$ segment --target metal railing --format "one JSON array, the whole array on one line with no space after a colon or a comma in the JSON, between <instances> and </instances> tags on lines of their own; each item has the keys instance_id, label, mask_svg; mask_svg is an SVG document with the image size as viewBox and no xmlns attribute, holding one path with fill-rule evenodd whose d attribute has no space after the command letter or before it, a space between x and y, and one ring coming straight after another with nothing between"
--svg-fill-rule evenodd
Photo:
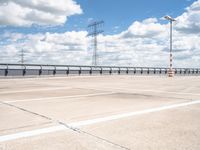
<instances>
[{"instance_id":1,"label":"metal railing","mask_svg":"<svg viewBox=\"0 0 200 150\"><path fill-rule=\"evenodd\" d=\"M107 75L116 74L123 75L127 74L132 75L167 75L168 71L168 68L156 67L136 67L116 66L88 66L68 65L52 65L32 64L0 64L0 76L32 76L53 75L104 75L109 74ZM200 68L174 68L174 71L175 75L200 75Z\"/></svg>"}]
</instances>

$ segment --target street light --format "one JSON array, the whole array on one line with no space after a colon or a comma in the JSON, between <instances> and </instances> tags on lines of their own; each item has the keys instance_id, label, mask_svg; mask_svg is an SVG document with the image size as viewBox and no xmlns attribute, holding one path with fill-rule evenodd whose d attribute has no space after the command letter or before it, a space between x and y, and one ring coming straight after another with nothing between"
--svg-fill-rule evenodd
<instances>
[{"instance_id":1,"label":"street light","mask_svg":"<svg viewBox=\"0 0 200 150\"><path fill-rule=\"evenodd\" d=\"M165 16L164 18L170 22L170 66L168 74L169 77L173 77L174 76L174 72L172 66L172 58L173 60L172 53L172 25L174 21L177 21L175 19L169 16Z\"/></svg>"}]
</instances>

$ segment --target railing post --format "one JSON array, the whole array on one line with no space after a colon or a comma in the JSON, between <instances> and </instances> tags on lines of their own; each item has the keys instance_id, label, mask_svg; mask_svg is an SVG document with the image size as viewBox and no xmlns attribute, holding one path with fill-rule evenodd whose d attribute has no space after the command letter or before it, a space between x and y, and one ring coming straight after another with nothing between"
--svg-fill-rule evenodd
<instances>
[{"instance_id":1,"label":"railing post","mask_svg":"<svg viewBox=\"0 0 200 150\"><path fill-rule=\"evenodd\" d=\"M5 71L5 76L8 76L8 66L7 64Z\"/></svg>"},{"instance_id":2,"label":"railing post","mask_svg":"<svg viewBox=\"0 0 200 150\"><path fill-rule=\"evenodd\" d=\"M100 73L102 76L103 72L103 68L101 67Z\"/></svg>"},{"instance_id":3,"label":"railing post","mask_svg":"<svg viewBox=\"0 0 200 150\"><path fill-rule=\"evenodd\" d=\"M67 77L69 74L69 68L68 66L66 71Z\"/></svg>"},{"instance_id":4,"label":"railing post","mask_svg":"<svg viewBox=\"0 0 200 150\"><path fill-rule=\"evenodd\" d=\"M110 76L112 73L112 68L110 68L110 72L109 70Z\"/></svg>"},{"instance_id":5,"label":"railing post","mask_svg":"<svg viewBox=\"0 0 200 150\"><path fill-rule=\"evenodd\" d=\"M118 71L119 76L121 73L121 68L119 66Z\"/></svg>"},{"instance_id":6,"label":"railing post","mask_svg":"<svg viewBox=\"0 0 200 150\"><path fill-rule=\"evenodd\" d=\"M53 74L55 77L56 73L56 66L54 66Z\"/></svg>"},{"instance_id":7,"label":"railing post","mask_svg":"<svg viewBox=\"0 0 200 150\"><path fill-rule=\"evenodd\" d=\"M39 72L39 76L42 75L42 66L41 64Z\"/></svg>"},{"instance_id":8,"label":"railing post","mask_svg":"<svg viewBox=\"0 0 200 150\"><path fill-rule=\"evenodd\" d=\"M81 75L82 68L80 66L79 71L79 75Z\"/></svg>"},{"instance_id":9,"label":"railing post","mask_svg":"<svg viewBox=\"0 0 200 150\"><path fill-rule=\"evenodd\" d=\"M149 68L147 68L147 74L150 74Z\"/></svg>"},{"instance_id":10,"label":"railing post","mask_svg":"<svg viewBox=\"0 0 200 150\"><path fill-rule=\"evenodd\" d=\"M91 76L92 74L92 67L90 67L90 71L89 72Z\"/></svg>"},{"instance_id":11,"label":"railing post","mask_svg":"<svg viewBox=\"0 0 200 150\"><path fill-rule=\"evenodd\" d=\"M177 69L175 69L175 74L177 74Z\"/></svg>"},{"instance_id":12,"label":"railing post","mask_svg":"<svg viewBox=\"0 0 200 150\"><path fill-rule=\"evenodd\" d=\"M127 68L126 67L127 71L126 69L126 74L129 74L129 69Z\"/></svg>"},{"instance_id":13,"label":"railing post","mask_svg":"<svg viewBox=\"0 0 200 150\"><path fill-rule=\"evenodd\" d=\"M136 74L136 68L134 68L134 74Z\"/></svg>"},{"instance_id":14,"label":"railing post","mask_svg":"<svg viewBox=\"0 0 200 150\"><path fill-rule=\"evenodd\" d=\"M23 75L24 77L26 74L26 66L24 64Z\"/></svg>"}]
</instances>

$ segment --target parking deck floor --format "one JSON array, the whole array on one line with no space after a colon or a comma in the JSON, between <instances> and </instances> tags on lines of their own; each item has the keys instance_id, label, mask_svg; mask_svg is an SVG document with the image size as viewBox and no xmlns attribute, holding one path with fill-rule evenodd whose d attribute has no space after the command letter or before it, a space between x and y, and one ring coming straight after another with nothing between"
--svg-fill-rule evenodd
<instances>
[{"instance_id":1,"label":"parking deck floor","mask_svg":"<svg viewBox=\"0 0 200 150\"><path fill-rule=\"evenodd\" d=\"M58 77L7 79L0 79L0 150L53 150L57 149L62 150L70 149L91 150L97 149L101 150L124 149L147 149L158 150L162 149L171 150L181 150L185 149L190 150L200 150L200 77L179 77L171 78L155 76L120 76L114 75L112 76L96 76Z\"/></svg>"}]
</instances>

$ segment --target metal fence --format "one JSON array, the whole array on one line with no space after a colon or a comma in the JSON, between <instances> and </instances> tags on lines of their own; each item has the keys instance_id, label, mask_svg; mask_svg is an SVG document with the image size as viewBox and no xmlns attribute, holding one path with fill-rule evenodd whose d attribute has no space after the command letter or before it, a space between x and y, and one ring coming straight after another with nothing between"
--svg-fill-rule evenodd
<instances>
[{"instance_id":1,"label":"metal fence","mask_svg":"<svg viewBox=\"0 0 200 150\"><path fill-rule=\"evenodd\" d=\"M66 65L51 65L31 64L0 64L0 76L6 76L4 77L11 76L33 76L54 75L110 75L114 74L123 75L129 74L127 75L167 75L168 71L168 68L148 67L134 67L104 66L86 66ZM188 75L199 76L200 74L200 68L174 68L175 75Z\"/></svg>"}]
</instances>

